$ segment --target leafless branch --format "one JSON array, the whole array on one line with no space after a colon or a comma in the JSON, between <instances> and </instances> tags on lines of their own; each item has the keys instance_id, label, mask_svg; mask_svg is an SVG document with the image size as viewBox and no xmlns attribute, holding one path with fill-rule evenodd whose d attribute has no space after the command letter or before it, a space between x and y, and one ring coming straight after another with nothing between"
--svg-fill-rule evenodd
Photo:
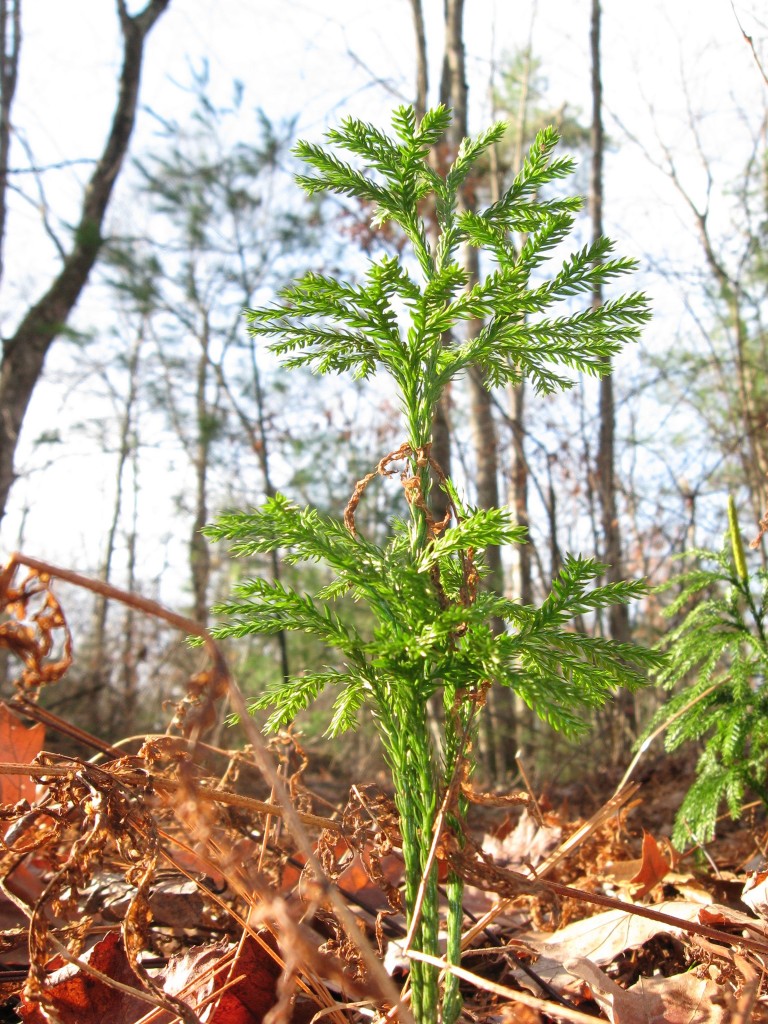
<instances>
[{"instance_id":1,"label":"leafless branch","mask_svg":"<svg viewBox=\"0 0 768 1024\"><path fill-rule=\"evenodd\" d=\"M21 175L30 174L39 175L54 170L67 169L74 166L83 165L94 165L96 162L94 158L76 158L55 162L50 164L40 165L31 164L25 167L7 168L6 175Z\"/></svg>"},{"instance_id":2,"label":"leafless branch","mask_svg":"<svg viewBox=\"0 0 768 1024\"><path fill-rule=\"evenodd\" d=\"M758 69L766 85L768 85L768 73L762 62L760 57L757 52L753 38L744 28L734 5L733 0L731 0L731 5L734 17L744 39L749 46Z\"/></svg>"},{"instance_id":3,"label":"leafless branch","mask_svg":"<svg viewBox=\"0 0 768 1024\"><path fill-rule=\"evenodd\" d=\"M50 208L47 198L41 172L34 170L34 162L30 143L23 133L17 130L14 134L16 139L23 149L33 171L38 200L29 199L39 210L45 232L55 247L62 262L66 257L66 251L51 222L50 215Z\"/></svg>"}]
</instances>

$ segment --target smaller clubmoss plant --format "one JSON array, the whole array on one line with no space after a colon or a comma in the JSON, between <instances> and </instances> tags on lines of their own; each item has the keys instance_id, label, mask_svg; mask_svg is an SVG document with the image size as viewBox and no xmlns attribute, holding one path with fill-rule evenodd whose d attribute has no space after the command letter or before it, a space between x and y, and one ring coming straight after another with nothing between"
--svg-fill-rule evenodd
<instances>
[{"instance_id":1,"label":"smaller clubmoss plant","mask_svg":"<svg viewBox=\"0 0 768 1024\"><path fill-rule=\"evenodd\" d=\"M661 685L678 692L661 708L647 729L647 736L667 723L665 745L670 752L689 742L704 745L697 766L697 775L676 816L672 842L680 849L713 839L719 810L724 803L733 819L740 817L746 792L751 791L768 807L768 642L765 632L768 591L768 571L759 567L750 575L733 497L728 498L728 531L722 551L692 550L681 557L695 566L671 578L659 590L680 590L664 613L671 618L686 612L682 621L663 638L659 647L667 656L656 677Z\"/></svg>"},{"instance_id":2,"label":"smaller clubmoss plant","mask_svg":"<svg viewBox=\"0 0 768 1024\"><path fill-rule=\"evenodd\" d=\"M622 296L595 307L591 302L593 288L633 269L633 260L611 257L612 244L603 238L568 257L549 279L532 279L571 230L581 199L547 197L547 186L572 172L572 160L553 156L558 137L552 127L540 132L520 173L501 199L480 212L461 211L459 193L477 159L502 137L506 125L498 123L474 140L465 139L445 176L433 169L429 153L445 137L451 114L440 106L418 121L411 107L394 113L394 138L355 118L327 134L329 147L300 142L296 150L315 170L297 180L310 194L331 191L376 205L375 225L396 221L410 245L410 255L375 260L358 284L310 272L281 293L279 303L247 313L253 333L268 339L288 367L309 366L318 373L389 374L398 389L407 439L356 486L341 520L301 507L279 493L255 511L225 513L206 533L232 542L237 555L278 551L287 562L321 562L331 571L331 582L311 595L259 577L239 584L233 600L214 609L230 621L213 632L220 638L305 630L339 653L343 668L313 667L271 687L254 702L254 709L271 708L267 729L284 726L329 686L337 694L328 730L330 737L354 727L362 709L373 716L392 775L401 828L407 917L413 948L437 957L439 922L437 869L434 854L436 821L444 822L443 855L462 849L466 806L461 784L472 772L471 740L490 685L510 686L550 725L571 735L585 729L582 711L601 705L618 686L637 687L653 657L648 651L575 632L573 618L636 596L644 589L637 581L594 586L606 568L589 558L569 557L541 606L523 606L479 586L485 547L524 543L524 532L503 508L467 508L431 454L431 434L436 405L447 384L476 365L492 388L527 376L542 393L571 386L566 370L602 376L622 344L635 338L649 314L642 294ZM400 468L407 515L393 523L388 542L376 545L356 530L355 511L366 487L378 475L393 475ZM437 968L415 959L410 967L411 1009L418 1024L455 1021L461 1007L457 979L449 973L441 990ZM453 860L447 884L447 962L458 965L461 957L462 878ZM466 245L481 248L495 265L483 280L470 285L458 253ZM344 616L338 598L345 593L366 604L373 626L364 632ZM434 521L428 496L434 485L449 495L450 520ZM427 705L441 693L444 710L441 743L434 744ZM482 330L462 338L461 323L482 320ZM430 243L426 215L437 220L437 242ZM357 162L343 161L331 147L353 154ZM507 623L500 635L491 628L494 618Z\"/></svg>"}]
</instances>

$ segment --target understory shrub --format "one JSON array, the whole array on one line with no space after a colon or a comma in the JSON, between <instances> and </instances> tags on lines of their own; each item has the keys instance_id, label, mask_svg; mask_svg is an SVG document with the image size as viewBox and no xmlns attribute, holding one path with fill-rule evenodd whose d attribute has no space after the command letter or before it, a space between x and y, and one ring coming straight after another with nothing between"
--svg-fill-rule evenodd
<instances>
[{"instance_id":1,"label":"understory shrub","mask_svg":"<svg viewBox=\"0 0 768 1024\"><path fill-rule=\"evenodd\" d=\"M664 613L671 618L684 613L682 621L665 635L660 645L667 658L655 675L662 686L677 692L659 711L647 730L648 735L666 722L665 745L670 752L690 742L704 745L697 764L697 775L676 816L673 840L678 849L713 838L720 808L725 804L732 818L739 819L746 794L751 790L768 808L768 689L765 685L768 668L768 645L765 629L768 572L762 567L749 572L733 498L729 500L729 528L722 551L696 549L682 556L691 566L660 587L659 591L679 591Z\"/></svg>"}]
</instances>

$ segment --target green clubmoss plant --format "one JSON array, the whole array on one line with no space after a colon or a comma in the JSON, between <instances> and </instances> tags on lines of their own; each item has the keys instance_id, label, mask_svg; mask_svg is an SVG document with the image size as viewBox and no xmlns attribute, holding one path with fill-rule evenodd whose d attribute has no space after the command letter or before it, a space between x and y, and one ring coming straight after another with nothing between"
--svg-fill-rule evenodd
<instances>
[{"instance_id":1,"label":"green clubmoss plant","mask_svg":"<svg viewBox=\"0 0 768 1024\"><path fill-rule=\"evenodd\" d=\"M676 816L672 842L680 849L713 839L719 811L724 804L734 819L740 817L746 792L751 791L768 807L768 642L766 636L768 572L760 567L750 574L732 496L728 508L729 528L722 551L694 550L682 556L694 566L672 578L659 589L680 591L664 612L669 618L685 614L681 622L664 637L659 647L668 657L656 676L661 685L677 691L650 723L648 735L667 722L665 745L670 752L689 742L704 745L697 764L697 775Z\"/></svg>"},{"instance_id":2,"label":"green clubmoss plant","mask_svg":"<svg viewBox=\"0 0 768 1024\"><path fill-rule=\"evenodd\" d=\"M528 377L540 393L570 387L569 371L597 375L608 373L611 357L636 335L649 314L641 293L591 305L593 288L633 269L633 260L612 257L612 245L605 238L572 254L546 278L541 269L572 228L581 199L548 197L548 186L573 172L572 160L553 155L558 136L552 127L540 132L520 173L501 199L479 212L462 211L458 194L479 157L502 138L503 123L463 143L445 176L434 169L429 154L445 137L451 114L439 106L418 122L412 108L402 107L393 116L394 137L351 117L327 134L328 146L300 143L296 150L314 171L297 180L311 194L330 191L375 205L374 226L393 220L408 240L404 256L374 260L360 283L310 272L282 292L276 304L247 312L250 326L289 367L308 366L318 373L388 374L396 386L405 422L405 441L396 451L372 456L372 472L354 488L342 518L333 518L277 494L258 510L223 514L207 535L230 541L239 556L278 550L289 563L320 562L329 570L333 580L311 595L259 577L239 584L232 600L214 610L229 621L214 632L219 638L304 630L340 653L343 668L311 666L292 679L274 684L254 702L254 709L272 709L267 728L283 727L329 687L336 695L327 735L353 728L362 709L375 720L391 772L401 825L407 914L413 949L438 956L439 909L436 865L430 853L438 817L446 827L445 850L462 850L465 806L460 782L472 772L471 740L489 686L512 687L545 722L571 735L584 729L583 711L601 705L618 686L638 686L652 657L647 651L575 632L572 619L635 596L644 588L637 582L595 586L605 567L588 558L569 557L541 607L524 606L481 587L483 549L524 542L524 532L503 508L469 509L430 454L435 406L447 384L478 366L491 388ZM373 478L401 471L404 516L392 523L389 541L378 545L357 532L354 512ZM441 988L435 967L413 960L410 974L412 1012L418 1024L455 1021L461 1006L456 979L449 974ZM455 863L448 879L447 961L460 963L462 880ZM458 255L465 244L479 248L492 267L482 281L469 285ZM338 599L344 593L365 604L374 626L364 633L345 617ZM434 744L428 721L428 702L441 694L445 713L441 743ZM436 522L430 510L430 488L442 487L450 499L451 522ZM462 323L482 320L480 333L462 334ZM427 216L437 220L437 242L431 242ZM508 625L499 635L490 626L495 618Z\"/></svg>"}]
</instances>

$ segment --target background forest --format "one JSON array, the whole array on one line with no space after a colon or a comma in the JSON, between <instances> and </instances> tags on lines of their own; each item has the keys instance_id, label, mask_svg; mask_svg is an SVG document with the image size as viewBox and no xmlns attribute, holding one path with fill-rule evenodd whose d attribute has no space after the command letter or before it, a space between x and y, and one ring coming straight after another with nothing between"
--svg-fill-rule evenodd
<instances>
[{"instance_id":1,"label":"background forest","mask_svg":"<svg viewBox=\"0 0 768 1024\"><path fill-rule=\"evenodd\" d=\"M380 379L349 383L284 369L245 329L242 309L271 302L280 288L307 269L362 278L369 258L403 247L397 232L372 233L370 208L342 197L303 198L292 181L302 168L290 151L298 138L317 140L346 114L381 125L396 105L413 102L418 113L441 100L454 110L452 146L500 118L510 127L467 183L465 203L492 202L510 185L538 129L553 123L578 167L575 186L588 198L575 230L578 248L604 233L641 264L630 286L647 292L655 317L602 381L574 374L573 387L561 394L538 396L528 382L491 389L477 372L450 388L435 422L435 446L470 503L486 508L507 504L530 538L509 557L487 552L492 587L526 604L542 599L570 551L608 563L607 582L639 576L664 585L699 546L719 549L732 494L743 534L751 540L768 505L768 420L765 245L768 220L768 29L757 4L707 0L692 23L682 5L589 3L398 0L384 8L372 3L150 1L145 6L89 0L1 0L3 74L0 79L0 234L3 355L0 383L0 535L3 553L20 550L164 602L204 625L240 577L261 574L308 590L321 584L317 569L284 564L278 552L236 564L200 533L222 508L257 506L277 491L339 517L357 482L403 440L399 408ZM178 699L197 657L182 641L105 598L74 590L65 603L78 654L65 688L44 695L48 706L108 740L165 729L164 701ZM552 736L514 695L493 696L479 751L486 779L508 780L519 749L539 779L621 762L664 697L652 690L622 695L598 716L592 745L552 759ZM300 636L278 634L232 645L229 656L245 693L252 695L327 653ZM587 617L580 627L621 642L654 644L666 626L660 614L667 597L655 594ZM371 536L399 511L399 487L372 490L358 511L358 525ZM364 728L334 746L334 757L373 767L371 736ZM300 720L306 737L318 739L326 720L309 710ZM764 566L764 542L748 555L751 570Z\"/></svg>"}]
</instances>

